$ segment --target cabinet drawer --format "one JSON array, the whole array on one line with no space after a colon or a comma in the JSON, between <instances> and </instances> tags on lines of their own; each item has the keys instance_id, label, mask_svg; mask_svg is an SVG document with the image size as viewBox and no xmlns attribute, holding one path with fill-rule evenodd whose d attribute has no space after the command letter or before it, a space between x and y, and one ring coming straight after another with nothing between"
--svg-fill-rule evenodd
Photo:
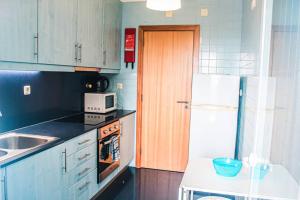
<instances>
[{"instance_id":1,"label":"cabinet drawer","mask_svg":"<svg viewBox=\"0 0 300 200\"><path fill-rule=\"evenodd\" d=\"M69 189L69 192L68 199L77 200L86 200L90 199L95 195L98 190L97 179L97 170L95 170L93 171L85 177L79 182Z\"/></svg>"},{"instance_id":2,"label":"cabinet drawer","mask_svg":"<svg viewBox=\"0 0 300 200\"><path fill-rule=\"evenodd\" d=\"M96 169L97 165L96 155L81 165L79 167L75 168L71 171L65 175L65 179L68 186L71 186L80 181L87 175L91 172Z\"/></svg>"},{"instance_id":3,"label":"cabinet drawer","mask_svg":"<svg viewBox=\"0 0 300 200\"><path fill-rule=\"evenodd\" d=\"M97 131L96 129L73 139L66 143L66 152L67 156L69 156L74 153L89 146L97 141Z\"/></svg>"},{"instance_id":4,"label":"cabinet drawer","mask_svg":"<svg viewBox=\"0 0 300 200\"><path fill-rule=\"evenodd\" d=\"M89 146L67 157L67 172L71 172L71 170L79 166L84 163L85 163L92 158L96 156L97 150L97 143L93 143Z\"/></svg>"}]
</instances>

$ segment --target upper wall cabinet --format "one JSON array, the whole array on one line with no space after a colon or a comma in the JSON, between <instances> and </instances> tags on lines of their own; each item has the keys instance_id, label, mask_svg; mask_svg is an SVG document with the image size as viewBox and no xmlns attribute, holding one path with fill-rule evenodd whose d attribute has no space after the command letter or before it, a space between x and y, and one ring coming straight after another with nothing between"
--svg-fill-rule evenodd
<instances>
[{"instance_id":1,"label":"upper wall cabinet","mask_svg":"<svg viewBox=\"0 0 300 200\"><path fill-rule=\"evenodd\" d=\"M122 16L121 5L119 0L103 0L104 23L103 24L104 28L103 41L103 68L114 69L120 69L120 56L121 50L120 46L121 40L121 22Z\"/></svg>"},{"instance_id":2,"label":"upper wall cabinet","mask_svg":"<svg viewBox=\"0 0 300 200\"><path fill-rule=\"evenodd\" d=\"M0 0L0 28L1 26L0 35L0 60L3 61L23 62L36 63L37 61L37 22L37 0Z\"/></svg>"},{"instance_id":3,"label":"upper wall cabinet","mask_svg":"<svg viewBox=\"0 0 300 200\"><path fill-rule=\"evenodd\" d=\"M38 33L39 45L38 43L39 51L38 62L46 64L68 65L75 66L76 64L76 46L77 16L77 0L38 0ZM9 0L14 1L16 0Z\"/></svg>"},{"instance_id":4,"label":"upper wall cabinet","mask_svg":"<svg viewBox=\"0 0 300 200\"><path fill-rule=\"evenodd\" d=\"M102 47L101 41L102 37L102 23L103 19L102 6L102 0L78 0L78 18L77 37L78 47L77 45L78 50L77 57L77 66L90 67L101 67L102 55L101 47Z\"/></svg>"},{"instance_id":5,"label":"upper wall cabinet","mask_svg":"<svg viewBox=\"0 0 300 200\"><path fill-rule=\"evenodd\" d=\"M0 0L0 24L1 28L0 35L0 61L6 61L24 63L31 63L46 64L48 69L55 65L68 66L95 67L118 70L120 67L120 52L121 10L121 4L119 0Z\"/></svg>"}]
</instances>

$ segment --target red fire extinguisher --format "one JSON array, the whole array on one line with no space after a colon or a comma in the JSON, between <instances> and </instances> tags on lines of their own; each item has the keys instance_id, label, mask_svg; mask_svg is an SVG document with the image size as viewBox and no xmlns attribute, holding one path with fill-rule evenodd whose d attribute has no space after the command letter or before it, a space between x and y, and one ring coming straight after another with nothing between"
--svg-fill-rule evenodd
<instances>
[{"instance_id":1,"label":"red fire extinguisher","mask_svg":"<svg viewBox=\"0 0 300 200\"><path fill-rule=\"evenodd\" d=\"M126 64L126 68L128 68L128 63L131 63L132 67L132 69L134 69L135 57L136 39L136 29L134 28L126 28L125 31L125 38L124 57L124 61Z\"/></svg>"}]
</instances>

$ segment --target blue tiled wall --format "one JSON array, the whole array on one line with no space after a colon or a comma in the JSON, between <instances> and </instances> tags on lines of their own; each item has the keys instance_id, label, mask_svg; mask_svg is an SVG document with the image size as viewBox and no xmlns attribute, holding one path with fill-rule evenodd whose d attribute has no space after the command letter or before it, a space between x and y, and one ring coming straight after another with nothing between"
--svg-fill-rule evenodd
<instances>
[{"instance_id":1,"label":"blue tiled wall","mask_svg":"<svg viewBox=\"0 0 300 200\"><path fill-rule=\"evenodd\" d=\"M243 2L242 26L241 39L241 57L240 68L241 74L246 75L257 75L258 71L259 58L260 50L261 26L262 12L262 7L263 1L252 1L248 0ZM254 5L253 2L257 2Z\"/></svg>"}]
</instances>

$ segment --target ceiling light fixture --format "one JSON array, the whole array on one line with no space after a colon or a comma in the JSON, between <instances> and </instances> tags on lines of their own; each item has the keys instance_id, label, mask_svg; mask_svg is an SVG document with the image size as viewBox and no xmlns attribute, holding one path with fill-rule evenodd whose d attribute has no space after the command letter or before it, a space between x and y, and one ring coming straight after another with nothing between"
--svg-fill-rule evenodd
<instances>
[{"instance_id":1,"label":"ceiling light fixture","mask_svg":"<svg viewBox=\"0 0 300 200\"><path fill-rule=\"evenodd\" d=\"M147 8L154 10L163 11L168 11L177 10L181 8L181 0L147 0Z\"/></svg>"}]
</instances>

